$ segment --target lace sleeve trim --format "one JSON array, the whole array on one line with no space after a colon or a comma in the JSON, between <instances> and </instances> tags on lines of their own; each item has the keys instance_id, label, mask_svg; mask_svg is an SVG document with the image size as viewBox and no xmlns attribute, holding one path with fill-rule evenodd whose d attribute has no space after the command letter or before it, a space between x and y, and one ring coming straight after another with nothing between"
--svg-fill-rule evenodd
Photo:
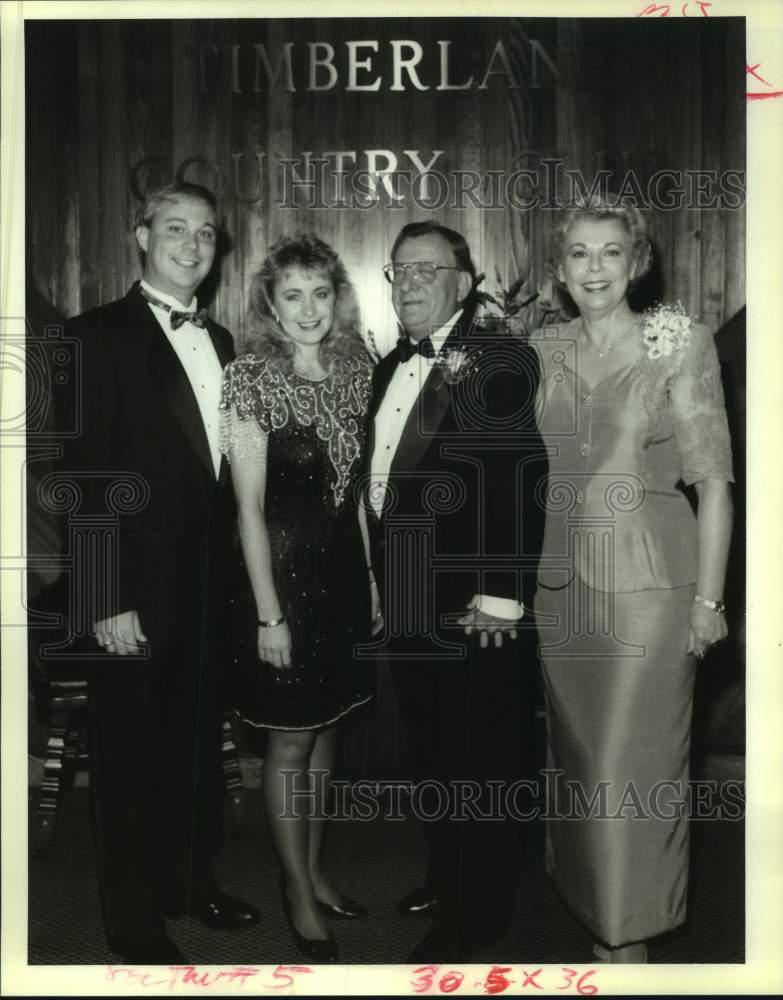
<instances>
[{"instance_id":1,"label":"lace sleeve trim","mask_svg":"<svg viewBox=\"0 0 783 1000\"><path fill-rule=\"evenodd\" d=\"M693 324L687 346L682 352L681 362L673 373L668 385L668 395L674 421L675 434L682 460L684 482L689 485L707 478L715 478L733 482L731 448L719 362L713 338L702 324Z\"/></svg>"},{"instance_id":2,"label":"lace sleeve trim","mask_svg":"<svg viewBox=\"0 0 783 1000\"><path fill-rule=\"evenodd\" d=\"M670 351L648 353L642 362L646 385L645 398L653 430L657 433L665 414L671 418L682 464L682 477L687 486L709 477L733 482L731 448L719 363L713 338L704 325L690 321L686 337Z\"/></svg>"}]
</instances>

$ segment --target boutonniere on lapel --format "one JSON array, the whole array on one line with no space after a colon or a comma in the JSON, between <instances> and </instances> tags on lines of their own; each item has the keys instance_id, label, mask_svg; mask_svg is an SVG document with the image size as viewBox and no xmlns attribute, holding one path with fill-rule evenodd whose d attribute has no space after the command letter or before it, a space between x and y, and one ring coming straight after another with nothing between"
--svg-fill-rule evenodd
<instances>
[{"instance_id":1,"label":"boutonniere on lapel","mask_svg":"<svg viewBox=\"0 0 783 1000\"><path fill-rule=\"evenodd\" d=\"M472 378L476 372L485 347L480 338L471 338L466 342L460 342L454 347L442 347L431 363L433 370L430 384L437 392L445 388L449 389Z\"/></svg>"},{"instance_id":2,"label":"boutonniere on lapel","mask_svg":"<svg viewBox=\"0 0 783 1000\"><path fill-rule=\"evenodd\" d=\"M679 301L673 306L669 305L660 305L648 311L643 326L642 335L648 357L652 360L671 355L675 351L682 349L688 343L692 322Z\"/></svg>"},{"instance_id":3,"label":"boutonniere on lapel","mask_svg":"<svg viewBox=\"0 0 783 1000\"><path fill-rule=\"evenodd\" d=\"M435 365L443 383L453 385L462 381L474 370L476 357L479 352L475 350L468 351L461 347L453 349L442 350L435 359Z\"/></svg>"}]
</instances>

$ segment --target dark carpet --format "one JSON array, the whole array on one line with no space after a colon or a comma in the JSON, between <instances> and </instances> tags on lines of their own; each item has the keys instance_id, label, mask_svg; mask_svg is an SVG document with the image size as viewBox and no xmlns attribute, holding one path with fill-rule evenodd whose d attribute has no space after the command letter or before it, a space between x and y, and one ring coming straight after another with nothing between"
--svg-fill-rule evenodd
<instances>
[{"instance_id":1,"label":"dark carpet","mask_svg":"<svg viewBox=\"0 0 783 1000\"><path fill-rule=\"evenodd\" d=\"M380 819L369 822L333 822L326 843L327 868L338 888L372 910L368 919L332 925L344 964L401 963L430 926L427 921L399 917L394 910L395 899L419 883L424 861L423 845L413 820L393 821ZM45 856L29 858L29 964L107 964L116 960L104 942L93 863L87 789L75 787L65 794L52 844ZM209 931L188 917L169 922L170 934L191 962L219 965L297 963L302 961L290 939L279 904L277 868L263 817L259 790L247 790L248 832L240 837L228 832L217 873L224 890L256 904L263 913L260 925L235 933ZM744 959L744 830L742 821L693 822L689 917L684 927L650 944L651 963L742 963ZM476 954L472 962L528 962L560 964L591 962L592 938L569 914L543 872L543 827L534 821L527 830L525 870L519 885L517 917L512 932L488 951Z\"/></svg>"}]
</instances>

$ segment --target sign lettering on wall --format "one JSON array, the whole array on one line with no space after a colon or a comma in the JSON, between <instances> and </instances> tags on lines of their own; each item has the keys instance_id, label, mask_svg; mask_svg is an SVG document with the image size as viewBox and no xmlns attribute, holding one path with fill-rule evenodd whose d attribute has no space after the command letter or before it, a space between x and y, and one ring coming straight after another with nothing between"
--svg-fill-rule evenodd
<instances>
[{"instance_id":1,"label":"sign lettering on wall","mask_svg":"<svg viewBox=\"0 0 783 1000\"><path fill-rule=\"evenodd\" d=\"M541 86L541 65L556 80L559 76L556 65L539 41L527 38L528 53L523 66L518 59L512 60L502 39L497 39L481 75L460 73L454 64L451 40L437 40L437 75L427 75L422 66L426 51L420 42L410 39L394 39L383 45L377 40L346 40L343 51L327 41L306 42L304 47L288 40L271 53L265 43L220 45L214 42L198 45L191 52L195 59L199 93L207 93L227 84L230 94L262 93L274 90L289 92L323 92L339 89L353 93L403 92L410 90L425 92L486 91L496 79L509 89L520 89L523 85L535 90ZM388 56L381 51L388 45Z\"/></svg>"}]
</instances>

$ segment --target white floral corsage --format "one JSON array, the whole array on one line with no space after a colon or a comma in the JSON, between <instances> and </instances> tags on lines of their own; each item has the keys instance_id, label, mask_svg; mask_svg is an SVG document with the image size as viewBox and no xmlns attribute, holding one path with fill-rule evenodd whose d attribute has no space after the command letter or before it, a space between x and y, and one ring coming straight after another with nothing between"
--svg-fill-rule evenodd
<instances>
[{"instance_id":1,"label":"white floral corsage","mask_svg":"<svg viewBox=\"0 0 783 1000\"><path fill-rule=\"evenodd\" d=\"M686 345L689 339L692 322L679 301L676 305L660 305L647 312L643 328L643 340L647 350L648 357L652 360L665 356L669 356Z\"/></svg>"},{"instance_id":2,"label":"white floral corsage","mask_svg":"<svg viewBox=\"0 0 783 1000\"><path fill-rule=\"evenodd\" d=\"M435 363L443 377L443 381L448 385L454 385L464 379L474 366L470 363L475 352L469 352L459 348L453 349L442 351L435 359Z\"/></svg>"}]
</instances>

